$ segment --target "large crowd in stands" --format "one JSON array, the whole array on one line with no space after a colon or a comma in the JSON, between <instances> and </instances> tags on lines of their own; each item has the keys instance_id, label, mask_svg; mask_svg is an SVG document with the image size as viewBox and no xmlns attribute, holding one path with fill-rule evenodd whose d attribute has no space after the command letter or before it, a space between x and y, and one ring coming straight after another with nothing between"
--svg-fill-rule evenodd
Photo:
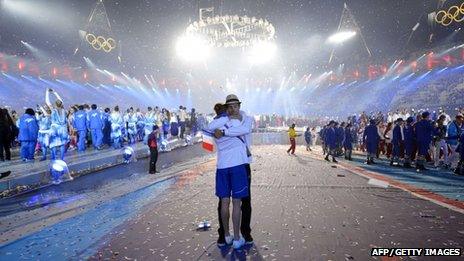
<instances>
[{"instance_id":1,"label":"large crowd in stands","mask_svg":"<svg viewBox=\"0 0 464 261\"><path fill-rule=\"evenodd\" d=\"M19 146L20 158L24 161L33 161L36 154L41 154L40 160L46 160L49 154L51 160L64 159L66 151L73 150L84 152L89 145L98 151L105 147L121 148L123 144L131 145L137 142L147 142L147 137L152 131L154 124L160 128L159 143L166 147L168 143L163 141L171 140L175 138L186 139L195 136L205 123L207 116L197 113L193 107L189 112L186 107L182 106L175 110L170 110L156 106L149 107L144 111L138 108L129 107L123 110L118 106L103 109L94 104L71 105L66 110L62 99L57 92L47 89L45 97L45 105L38 105L35 110L31 108L26 109L24 114L20 116L16 111L4 108L0 109L0 161L11 161L11 147ZM170 149L162 146L159 149Z\"/></svg>"},{"instance_id":2,"label":"large crowd in stands","mask_svg":"<svg viewBox=\"0 0 464 261\"><path fill-rule=\"evenodd\" d=\"M392 80L393 76L389 77L367 81L360 80L355 83L346 83L341 86L337 84L325 85L308 91L306 100L303 101L310 104L309 112L315 114L332 116L343 115L365 111L387 111L398 108L434 108L443 107L447 110L450 111L457 107L461 106L464 99L464 78L463 73L464 67L458 68L438 69L434 71L422 72L417 72L413 75L404 75L398 79Z\"/></svg>"},{"instance_id":3,"label":"large crowd in stands","mask_svg":"<svg viewBox=\"0 0 464 261\"><path fill-rule=\"evenodd\" d=\"M449 75L445 73L439 77L434 78L429 81L424 81L423 83L419 83L411 88L400 88L398 92L392 100L391 105L393 107L402 107L406 106L411 107L417 107L421 105L426 104L431 107L447 106L449 110L456 105L461 105L464 98L464 77L461 71L455 71ZM415 99L409 99L412 95Z\"/></svg>"},{"instance_id":4,"label":"large crowd in stands","mask_svg":"<svg viewBox=\"0 0 464 261\"><path fill-rule=\"evenodd\" d=\"M287 127L293 124L297 126L319 126L324 124L326 118L320 117L299 116L289 117L274 114L270 115L254 115L254 125L255 129L277 128L282 127Z\"/></svg>"}]
</instances>

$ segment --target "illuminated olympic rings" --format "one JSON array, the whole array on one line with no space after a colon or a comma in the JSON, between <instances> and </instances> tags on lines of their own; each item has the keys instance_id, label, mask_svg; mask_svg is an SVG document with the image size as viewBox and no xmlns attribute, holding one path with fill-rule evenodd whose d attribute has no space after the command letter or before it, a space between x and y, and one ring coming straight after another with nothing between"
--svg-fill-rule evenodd
<instances>
[{"instance_id":1,"label":"illuminated olympic rings","mask_svg":"<svg viewBox=\"0 0 464 261\"><path fill-rule=\"evenodd\" d=\"M115 47L116 49L116 43L114 39L112 38L105 38L102 36L98 36L98 37L93 34L88 33L85 37L86 41L96 50L102 50L108 53L114 49Z\"/></svg>"},{"instance_id":2,"label":"illuminated olympic rings","mask_svg":"<svg viewBox=\"0 0 464 261\"><path fill-rule=\"evenodd\" d=\"M436 22L444 26L449 26L453 21L458 23L464 21L464 4L463 2L460 6L454 5L456 6L451 6L447 11L445 10L441 10L436 14L435 19Z\"/></svg>"}]
</instances>

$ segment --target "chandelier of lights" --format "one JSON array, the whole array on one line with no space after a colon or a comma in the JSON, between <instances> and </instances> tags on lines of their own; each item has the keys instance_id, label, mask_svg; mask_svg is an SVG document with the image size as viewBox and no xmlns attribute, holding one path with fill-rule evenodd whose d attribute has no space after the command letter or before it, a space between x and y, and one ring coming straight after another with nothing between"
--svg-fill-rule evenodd
<instances>
[{"instance_id":1,"label":"chandelier of lights","mask_svg":"<svg viewBox=\"0 0 464 261\"><path fill-rule=\"evenodd\" d=\"M270 22L264 19L253 17L234 15L218 15L210 17L202 17L200 14L200 20L192 23L187 27L186 32L187 35L198 35L204 38L211 46L218 47L244 47L249 46L256 42L261 42L274 40L275 34L275 28Z\"/></svg>"}]
</instances>

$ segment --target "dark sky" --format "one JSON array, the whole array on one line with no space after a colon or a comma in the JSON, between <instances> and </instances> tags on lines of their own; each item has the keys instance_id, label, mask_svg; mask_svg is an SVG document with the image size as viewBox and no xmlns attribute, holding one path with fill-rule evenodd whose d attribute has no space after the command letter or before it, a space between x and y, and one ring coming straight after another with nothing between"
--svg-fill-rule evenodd
<instances>
[{"instance_id":1,"label":"dark sky","mask_svg":"<svg viewBox=\"0 0 464 261\"><path fill-rule=\"evenodd\" d=\"M368 58L359 39L341 48L336 54L339 62L350 61L353 57L374 62L393 57L395 58L414 51L435 46L448 41L461 41L463 32L459 32L453 39L446 39L458 26L443 27L437 26L431 27L427 22L427 14L437 9L437 0L352 0L348 1L334 0L291 1L287 0L206 0L201 1L173 0L108 0L104 2L115 38L121 41L122 64L118 64L116 51L111 56L83 49L74 57L73 51L81 42L77 31L86 27L86 21L96 1L91 0L19 0L25 2L32 2L47 9L40 18L32 18L18 14L14 15L3 7L0 11L0 52L30 56L27 49L19 42L23 40L30 43L50 56L73 65L84 65L83 55L89 57L99 66L135 74L175 71L177 66L174 56L174 46L176 38L192 20L198 19L198 6L206 7L212 5L225 14L238 14L266 18L275 26L277 41L281 50L285 53L287 65L297 64L309 69L319 68L327 62L330 48L322 42L337 29L344 1L348 4L372 53L372 57ZM405 48L408 37L419 16L421 25L414 35L409 45ZM449 6L460 1L446 1L445 7ZM39 10L33 13L34 17L41 15ZM434 33L434 38L429 42L430 33Z\"/></svg>"}]
</instances>

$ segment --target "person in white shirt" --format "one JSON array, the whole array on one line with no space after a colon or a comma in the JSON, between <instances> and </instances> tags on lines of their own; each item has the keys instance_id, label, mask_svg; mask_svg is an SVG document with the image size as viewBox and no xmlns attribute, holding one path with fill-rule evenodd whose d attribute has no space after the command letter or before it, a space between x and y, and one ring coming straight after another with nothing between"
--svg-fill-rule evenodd
<instances>
[{"instance_id":1,"label":"person in white shirt","mask_svg":"<svg viewBox=\"0 0 464 261\"><path fill-rule=\"evenodd\" d=\"M134 112L133 108L131 106L127 111L126 115L124 115L124 120L127 125L127 135L129 144L134 144L136 141L136 136L137 132L136 128L137 122L137 116Z\"/></svg>"},{"instance_id":2,"label":"person in white shirt","mask_svg":"<svg viewBox=\"0 0 464 261\"><path fill-rule=\"evenodd\" d=\"M179 106L179 118L180 134L180 138L183 139L184 137L185 129L186 125L186 121L187 115L186 108L182 106Z\"/></svg>"},{"instance_id":3,"label":"person in white shirt","mask_svg":"<svg viewBox=\"0 0 464 261\"><path fill-rule=\"evenodd\" d=\"M250 236L246 241L240 234L240 223L242 216L241 209L242 199L249 197L250 193L249 175L249 165L251 158L251 153L249 149L251 142L252 119L240 111L240 102L236 95L228 95L226 100L227 112L228 117L219 117L209 124L208 129L213 130L216 138L217 148L216 195L221 199L221 209L220 213L222 226L224 231L225 243L229 244L232 243L235 249L241 248L246 242L250 242L251 237L248 230L241 234L249 233L245 237ZM233 208L232 217L234 236L230 236L229 231L229 211L230 197L232 197L232 202ZM251 204L250 207L250 215L247 222L249 231L249 218L251 217ZM218 239L218 245L220 244Z\"/></svg>"},{"instance_id":4,"label":"person in white shirt","mask_svg":"<svg viewBox=\"0 0 464 261\"><path fill-rule=\"evenodd\" d=\"M109 119L111 123L111 132L110 136L113 142L113 146L115 150L121 148L121 142L122 142L121 138L122 134L122 130L124 127L124 122L120 112L119 111L119 107L115 106L113 111L110 115Z\"/></svg>"},{"instance_id":5,"label":"person in white shirt","mask_svg":"<svg viewBox=\"0 0 464 261\"><path fill-rule=\"evenodd\" d=\"M438 116L441 117L439 116L444 115L445 117L443 124L446 126L452 121L451 117L445 112L443 108L439 108Z\"/></svg>"}]
</instances>

